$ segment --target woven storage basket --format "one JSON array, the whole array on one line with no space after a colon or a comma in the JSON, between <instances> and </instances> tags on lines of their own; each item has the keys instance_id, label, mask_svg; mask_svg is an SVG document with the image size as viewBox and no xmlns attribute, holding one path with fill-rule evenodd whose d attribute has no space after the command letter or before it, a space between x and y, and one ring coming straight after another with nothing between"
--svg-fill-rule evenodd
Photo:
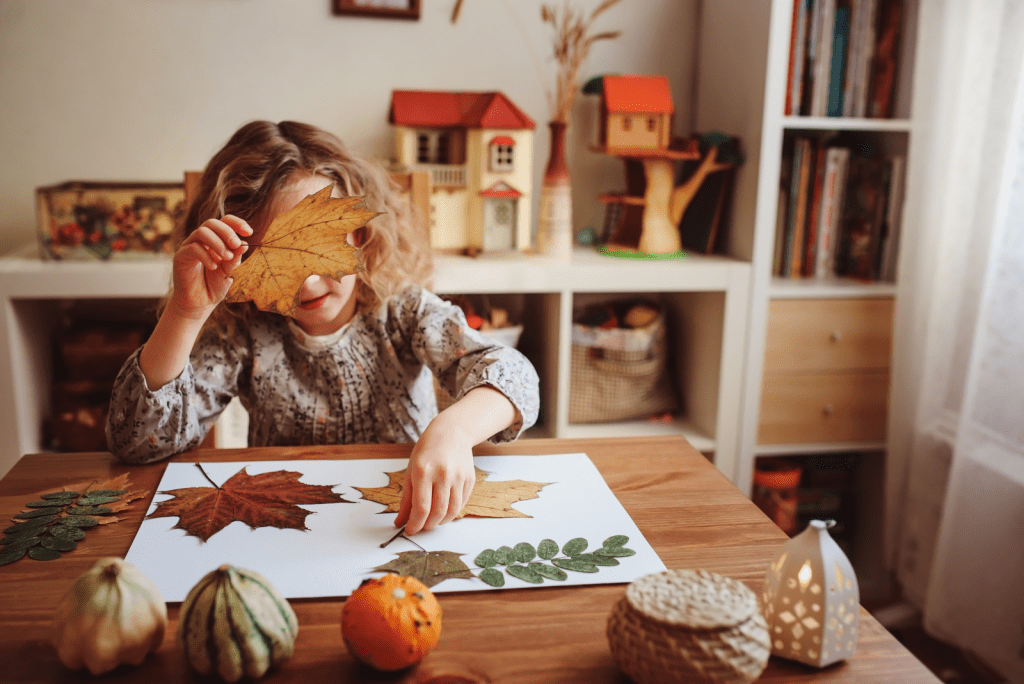
<instances>
[{"instance_id":1,"label":"woven storage basket","mask_svg":"<svg viewBox=\"0 0 1024 684\"><path fill-rule=\"evenodd\" d=\"M748 683L758 678L766 666L770 653L770 641L765 621L754 593L739 581L703 570L670 570L640 578L629 585L624 595L613 609L607 624L607 634L612 653L620 669L638 684Z\"/></svg>"}]
</instances>

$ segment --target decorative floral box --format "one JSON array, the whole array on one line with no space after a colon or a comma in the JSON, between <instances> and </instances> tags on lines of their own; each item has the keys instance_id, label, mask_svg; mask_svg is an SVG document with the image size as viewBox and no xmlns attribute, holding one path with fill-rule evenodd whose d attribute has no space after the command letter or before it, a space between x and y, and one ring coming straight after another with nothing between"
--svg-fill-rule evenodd
<instances>
[{"instance_id":1,"label":"decorative floral box","mask_svg":"<svg viewBox=\"0 0 1024 684\"><path fill-rule=\"evenodd\" d=\"M171 253L171 238L174 227L185 212L184 183L129 183L70 181L58 185L36 188L38 231L41 258L57 260L70 259L130 259Z\"/></svg>"}]
</instances>

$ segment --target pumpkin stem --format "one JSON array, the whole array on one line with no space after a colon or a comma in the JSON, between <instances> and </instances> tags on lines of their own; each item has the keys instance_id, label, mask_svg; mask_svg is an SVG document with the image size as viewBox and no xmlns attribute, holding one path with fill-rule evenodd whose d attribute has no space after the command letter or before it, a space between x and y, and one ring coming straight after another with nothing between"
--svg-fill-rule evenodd
<instances>
[{"instance_id":1,"label":"pumpkin stem","mask_svg":"<svg viewBox=\"0 0 1024 684\"><path fill-rule=\"evenodd\" d=\"M103 569L104 578L111 581L115 580L120 575L120 567L118 563L114 562L108 562Z\"/></svg>"}]
</instances>

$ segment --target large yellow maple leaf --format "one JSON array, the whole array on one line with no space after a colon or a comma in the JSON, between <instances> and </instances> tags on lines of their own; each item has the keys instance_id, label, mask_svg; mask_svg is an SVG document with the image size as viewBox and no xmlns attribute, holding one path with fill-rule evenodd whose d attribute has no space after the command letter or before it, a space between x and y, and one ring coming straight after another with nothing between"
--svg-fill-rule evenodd
<instances>
[{"instance_id":1,"label":"large yellow maple leaf","mask_svg":"<svg viewBox=\"0 0 1024 684\"><path fill-rule=\"evenodd\" d=\"M347 235L380 214L368 209L364 196L331 198L332 185L304 198L290 210L275 218L259 244L251 245L252 253L230 274L234 280L226 297L227 302L253 301L259 309L288 315L299 305L299 292L304 281L311 275L320 275L336 280L362 269L358 249L347 242Z\"/></svg>"},{"instance_id":2,"label":"large yellow maple leaf","mask_svg":"<svg viewBox=\"0 0 1024 684\"><path fill-rule=\"evenodd\" d=\"M540 490L549 483L540 483L521 480L487 481L488 473L476 467L476 481L470 497L457 518L468 516L498 518L523 517L533 517L512 508L512 504L524 500L538 498ZM363 499L386 505L385 513L399 511L406 471L402 471L387 473L390 481L386 487L368 488L352 487L361 493Z\"/></svg>"}]
</instances>

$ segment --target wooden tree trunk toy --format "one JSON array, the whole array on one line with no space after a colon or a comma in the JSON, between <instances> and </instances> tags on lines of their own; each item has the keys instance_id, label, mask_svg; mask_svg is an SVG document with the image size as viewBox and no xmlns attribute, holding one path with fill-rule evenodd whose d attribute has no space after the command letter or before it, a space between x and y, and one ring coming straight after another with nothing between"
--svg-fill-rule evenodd
<instances>
[{"instance_id":1,"label":"wooden tree trunk toy","mask_svg":"<svg viewBox=\"0 0 1024 684\"><path fill-rule=\"evenodd\" d=\"M734 164L718 161L717 148L713 146L701 157L697 139L688 139L683 146L663 149L622 149L602 147L591 147L594 151L623 158L628 168L631 163L639 163L643 170L643 189L631 188L625 193L604 193L598 199L608 205L612 221L606 222L607 236L606 247L612 250L667 256L681 255L682 245L678 227L682 216L709 174L729 168ZM676 162L700 159L701 163L689 178L679 185L675 185ZM626 210L630 207L641 207L640 226L631 225L631 217L635 220L636 212ZM614 209L610 205L625 205Z\"/></svg>"}]
</instances>

